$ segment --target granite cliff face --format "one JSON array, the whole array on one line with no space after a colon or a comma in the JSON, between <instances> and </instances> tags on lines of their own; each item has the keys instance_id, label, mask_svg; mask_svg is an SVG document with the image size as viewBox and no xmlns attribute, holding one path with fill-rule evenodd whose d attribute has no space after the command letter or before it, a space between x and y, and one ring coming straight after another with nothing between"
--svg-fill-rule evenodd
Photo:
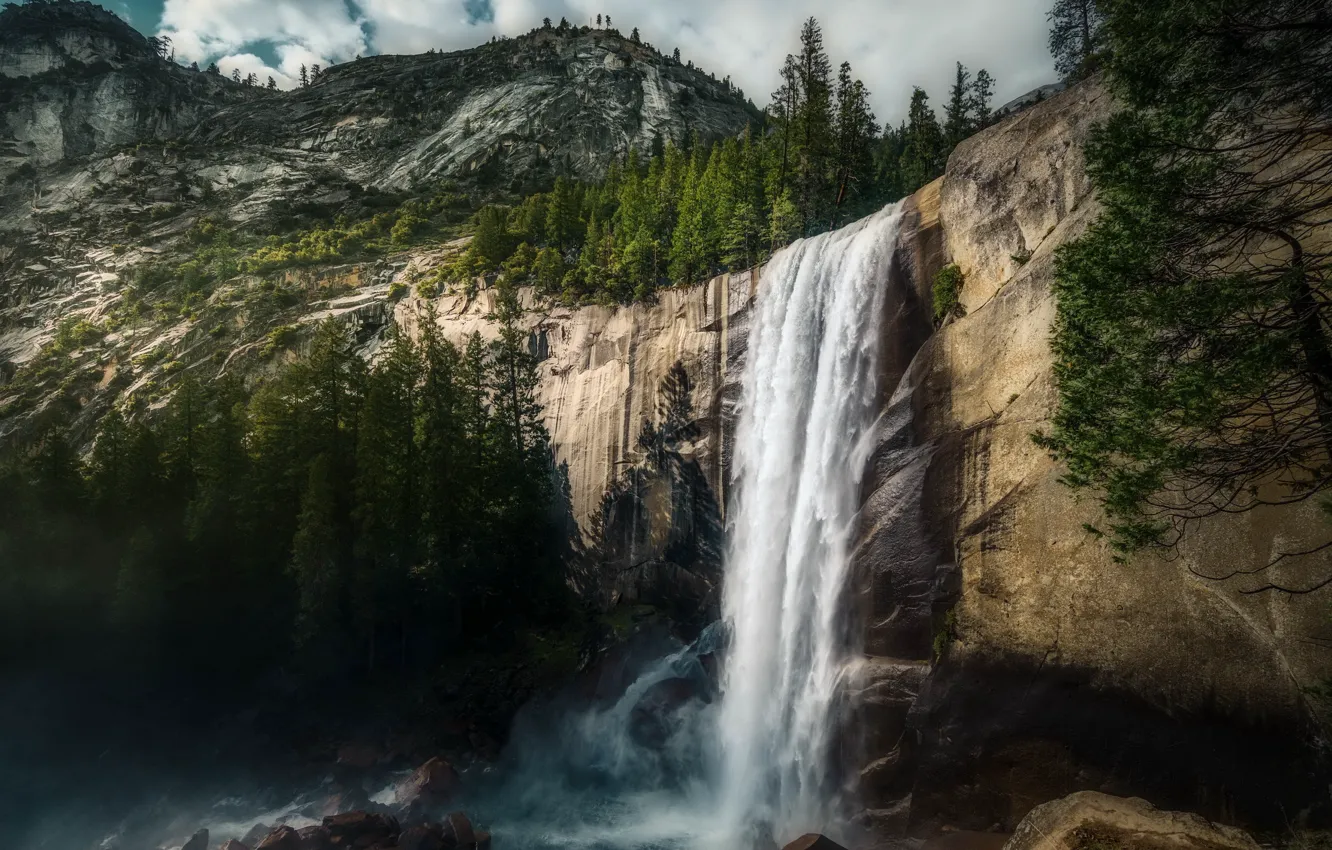
<instances>
[{"instance_id":1,"label":"granite cliff face","mask_svg":"<svg viewBox=\"0 0 1332 850\"><path fill-rule=\"evenodd\" d=\"M1057 481L1062 469L1030 440L1052 416L1056 401L1048 339L1055 312L1051 288L1055 248L1080 234L1098 213L1080 152L1091 126L1114 108L1108 95L1092 83L1063 93L978 135L956 150L945 176L911 198L881 324L885 395L864 496L852 594L863 628L865 657L854 665L846 753L864 808L856 818L871 833L884 836L939 828L1012 829L1032 807L1080 789L1145 796L1157 803L1251 826L1276 827L1303 811L1326 812L1328 803L1319 723L1307 689L1332 675L1319 641L1326 633L1326 602L1318 596L1245 595L1259 579L1206 580L1323 542L1324 522L1313 506L1269 510L1203 522L1172 560L1148 553L1118 564L1106 544L1084 530L1098 508ZM705 473L707 494L725 506L731 412L743 359L747 313L762 270L671 292L659 305L533 314L533 344L548 354L542 392L560 458L568 462L574 502L583 526L600 530L601 494L643 458L632 442L637 423L655 416L652 393L676 361L691 375L701 431L687 451ZM667 553L680 499L658 497L654 508L632 514L637 554L620 551L619 570L648 560L678 568ZM931 278L948 261L963 269L962 316L935 330L929 312ZM451 334L484 327L485 294L475 303L446 308L440 321ZM1328 575L1332 560L1324 553L1281 565L1287 583ZM682 558L684 573L666 581L692 581L696 566Z\"/></svg>"},{"instance_id":2,"label":"granite cliff face","mask_svg":"<svg viewBox=\"0 0 1332 850\"><path fill-rule=\"evenodd\" d=\"M1121 564L1083 525L1098 520L1098 508L1057 481L1062 469L1030 440L1052 417L1056 401L1050 348L1054 250L1083 231L1098 213L1080 151L1091 127L1114 107L1094 82L1069 90L964 142L951 157L945 177L913 198L918 227L902 246L905 300L927 301L932 272L951 261L966 275L960 299L966 314L932 333L905 368L884 420L910 423L885 430L863 519L860 596L869 658L862 697L869 762L861 774L871 826L920 830L947 824L970 829L1012 828L1032 806L1081 788L1144 796L1159 804L1276 828L1291 813L1328 807L1320 730L1306 690L1332 674L1319 639L1327 634L1325 598L1243 593L1265 582L1261 576L1208 580L1320 544L1327 526L1313 505L1216 518L1198 525L1172 560L1146 553ZM1284 583L1299 586L1332 570L1325 552L1281 564ZM919 308L906 336L923 334ZM904 332L886 322L891 341Z\"/></svg>"}]
</instances>

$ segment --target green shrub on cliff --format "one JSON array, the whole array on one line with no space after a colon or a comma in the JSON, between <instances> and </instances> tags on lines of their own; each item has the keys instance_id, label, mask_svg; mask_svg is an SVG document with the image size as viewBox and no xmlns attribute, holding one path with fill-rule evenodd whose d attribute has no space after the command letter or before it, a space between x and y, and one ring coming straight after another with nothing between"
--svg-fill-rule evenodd
<instances>
[{"instance_id":1,"label":"green shrub on cliff","mask_svg":"<svg viewBox=\"0 0 1332 850\"><path fill-rule=\"evenodd\" d=\"M936 324L941 324L949 318L960 314L961 310L959 301L961 289L964 281L962 272L956 264L950 264L939 270L934 276L932 288L934 320Z\"/></svg>"}]
</instances>

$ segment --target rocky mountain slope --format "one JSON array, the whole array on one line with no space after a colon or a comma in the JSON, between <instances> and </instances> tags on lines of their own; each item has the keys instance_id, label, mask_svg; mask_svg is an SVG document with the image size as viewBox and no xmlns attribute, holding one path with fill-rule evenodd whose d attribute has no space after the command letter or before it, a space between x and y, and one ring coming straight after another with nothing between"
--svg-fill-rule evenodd
<instances>
[{"instance_id":1,"label":"rocky mountain slope","mask_svg":"<svg viewBox=\"0 0 1332 850\"><path fill-rule=\"evenodd\" d=\"M423 277L449 254L428 239L397 245L377 262L348 265L334 250L309 261L246 267L237 261L272 237L297 239L313 230L387 217L382 229L425 206L444 227L457 230L480 202L549 186L558 174L594 179L632 147L646 150L659 141L736 135L760 116L731 86L608 30L546 29L458 53L371 57L328 69L310 86L287 92L240 85L218 75L183 68L160 57L152 43L109 12L87 3L59 0L8 7L0 14L0 382L0 435L31 435L51 420L74 421L79 434L125 391L169 393L174 369L210 376L223 367L250 374L266 367L269 334L347 305L332 298L350 293L356 305L376 300L361 289L369 281L387 283L405 269Z\"/></svg>"}]
</instances>

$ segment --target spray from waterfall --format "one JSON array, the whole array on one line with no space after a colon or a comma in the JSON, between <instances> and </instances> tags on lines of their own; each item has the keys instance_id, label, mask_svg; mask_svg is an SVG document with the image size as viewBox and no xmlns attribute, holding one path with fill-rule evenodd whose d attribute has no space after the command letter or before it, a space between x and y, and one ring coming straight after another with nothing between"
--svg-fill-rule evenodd
<instances>
[{"instance_id":1,"label":"spray from waterfall","mask_svg":"<svg viewBox=\"0 0 1332 850\"><path fill-rule=\"evenodd\" d=\"M718 723L721 833L738 839L762 831L783 842L805 831L835 828L835 790L829 772L840 673L856 642L846 627L845 588L859 487L867 458L864 438L876 412L879 320L902 211L894 205L847 228L798 242L774 257L764 271L753 311L735 445L736 504L731 514L731 543L724 584L724 616L731 635Z\"/></svg>"}]
</instances>

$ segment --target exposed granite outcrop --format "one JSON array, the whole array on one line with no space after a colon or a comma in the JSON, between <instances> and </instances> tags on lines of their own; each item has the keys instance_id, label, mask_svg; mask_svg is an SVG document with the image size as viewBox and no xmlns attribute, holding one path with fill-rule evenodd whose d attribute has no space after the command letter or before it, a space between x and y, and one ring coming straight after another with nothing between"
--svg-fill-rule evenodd
<instances>
[{"instance_id":1,"label":"exposed granite outcrop","mask_svg":"<svg viewBox=\"0 0 1332 850\"><path fill-rule=\"evenodd\" d=\"M1098 212L1080 150L1090 128L1113 108L1109 96L1094 83L1075 87L959 145L942 180L913 198L922 226L906 236L912 278L897 285L923 297L937 267L955 261L965 275L962 318L951 320L920 347L885 418L905 423L886 438L865 512L860 566L868 653L933 664L897 740L868 747L864 759L872 767L891 755L899 777L895 784L866 785L867 825L925 831L945 824L969 829L1012 828L1035 805L1082 788L1146 796L1162 805L1200 811L1211 817L1274 827L1300 811L1329 805L1317 725L1305 689L1332 675L1325 644L1327 603L1321 596L1243 595L1265 579L1255 575L1222 582L1197 577L1259 567L1284 551L1298 551L1325 540L1329 528L1312 505L1217 518L1197 525L1174 561L1146 552L1122 564L1083 526L1098 519L1098 506L1057 481L1062 469L1030 440L1050 418L1057 404L1048 339L1055 310L1051 288L1055 248L1082 233ZM1332 571L1332 557L1323 553L1281 565L1282 576L1295 584ZM910 817L878 817L907 807Z\"/></svg>"}]
</instances>

